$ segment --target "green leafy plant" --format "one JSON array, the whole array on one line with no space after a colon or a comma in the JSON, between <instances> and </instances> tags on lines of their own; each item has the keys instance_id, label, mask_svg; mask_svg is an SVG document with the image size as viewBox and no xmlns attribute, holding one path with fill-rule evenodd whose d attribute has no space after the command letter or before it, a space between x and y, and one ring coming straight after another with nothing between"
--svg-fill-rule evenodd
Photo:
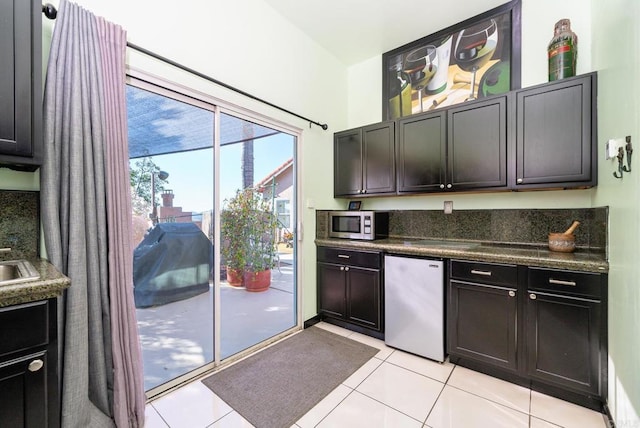
<instances>
[{"instance_id":1,"label":"green leafy plant","mask_svg":"<svg viewBox=\"0 0 640 428\"><path fill-rule=\"evenodd\" d=\"M249 188L235 192L235 196L224 201L224 207L221 213L221 224L222 246L221 250L223 261L229 268L251 272L256 272L274 268L276 261L276 251L274 239L277 223L277 218L273 213L269 202L263 198L261 194L253 189Z\"/></svg>"}]
</instances>

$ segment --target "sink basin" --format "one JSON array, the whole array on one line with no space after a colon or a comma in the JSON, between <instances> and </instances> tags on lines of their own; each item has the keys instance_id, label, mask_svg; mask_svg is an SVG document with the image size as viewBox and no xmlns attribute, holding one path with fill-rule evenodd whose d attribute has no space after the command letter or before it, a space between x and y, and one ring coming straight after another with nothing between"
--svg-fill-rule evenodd
<instances>
[{"instance_id":1,"label":"sink basin","mask_svg":"<svg viewBox=\"0 0 640 428\"><path fill-rule=\"evenodd\" d=\"M0 262L0 286L5 285L26 282L36 280L40 278L38 271L33 266L31 263L25 260L16 260L12 261L8 261Z\"/></svg>"}]
</instances>

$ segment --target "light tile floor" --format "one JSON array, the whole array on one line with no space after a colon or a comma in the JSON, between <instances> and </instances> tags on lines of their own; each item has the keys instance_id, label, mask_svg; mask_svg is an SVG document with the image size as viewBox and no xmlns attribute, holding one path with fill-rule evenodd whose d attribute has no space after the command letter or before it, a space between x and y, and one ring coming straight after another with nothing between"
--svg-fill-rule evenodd
<instances>
[{"instance_id":1,"label":"light tile floor","mask_svg":"<svg viewBox=\"0 0 640 428\"><path fill-rule=\"evenodd\" d=\"M296 423L292 428L323 427L358 427L477 428L496 427L513 428L520 427L543 428L606 428L602 414L516 385L445 362L441 364L388 347L381 341L324 322L317 326L378 348L380 352L328 395ZM146 428L251 427L249 423L198 380L146 405Z\"/></svg>"}]
</instances>

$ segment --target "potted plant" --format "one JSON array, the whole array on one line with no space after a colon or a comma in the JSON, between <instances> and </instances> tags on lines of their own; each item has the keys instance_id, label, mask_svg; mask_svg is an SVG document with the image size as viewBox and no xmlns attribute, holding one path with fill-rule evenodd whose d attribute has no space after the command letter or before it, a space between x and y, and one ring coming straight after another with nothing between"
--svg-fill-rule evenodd
<instances>
[{"instance_id":1,"label":"potted plant","mask_svg":"<svg viewBox=\"0 0 640 428\"><path fill-rule=\"evenodd\" d=\"M234 273L242 270L242 283L248 291L265 291L270 285L270 270L275 266L276 258L276 252L274 237L277 225L277 218L272 212L270 204L254 189L250 189L238 190L233 198L225 200L225 207L221 213L222 256L227 268L227 279L230 284L242 285L230 282L230 271L232 278Z\"/></svg>"}]
</instances>

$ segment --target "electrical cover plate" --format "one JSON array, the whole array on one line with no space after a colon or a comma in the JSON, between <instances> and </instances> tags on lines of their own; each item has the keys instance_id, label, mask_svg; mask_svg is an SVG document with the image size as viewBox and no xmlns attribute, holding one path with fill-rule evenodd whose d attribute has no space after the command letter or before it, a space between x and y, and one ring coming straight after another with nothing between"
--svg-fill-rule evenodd
<instances>
[{"instance_id":1,"label":"electrical cover plate","mask_svg":"<svg viewBox=\"0 0 640 428\"><path fill-rule=\"evenodd\" d=\"M611 139L607 141L606 146L606 155L605 159L611 159L616 157L618 153L618 148L624 148L626 144L625 138L618 138L616 139Z\"/></svg>"}]
</instances>

